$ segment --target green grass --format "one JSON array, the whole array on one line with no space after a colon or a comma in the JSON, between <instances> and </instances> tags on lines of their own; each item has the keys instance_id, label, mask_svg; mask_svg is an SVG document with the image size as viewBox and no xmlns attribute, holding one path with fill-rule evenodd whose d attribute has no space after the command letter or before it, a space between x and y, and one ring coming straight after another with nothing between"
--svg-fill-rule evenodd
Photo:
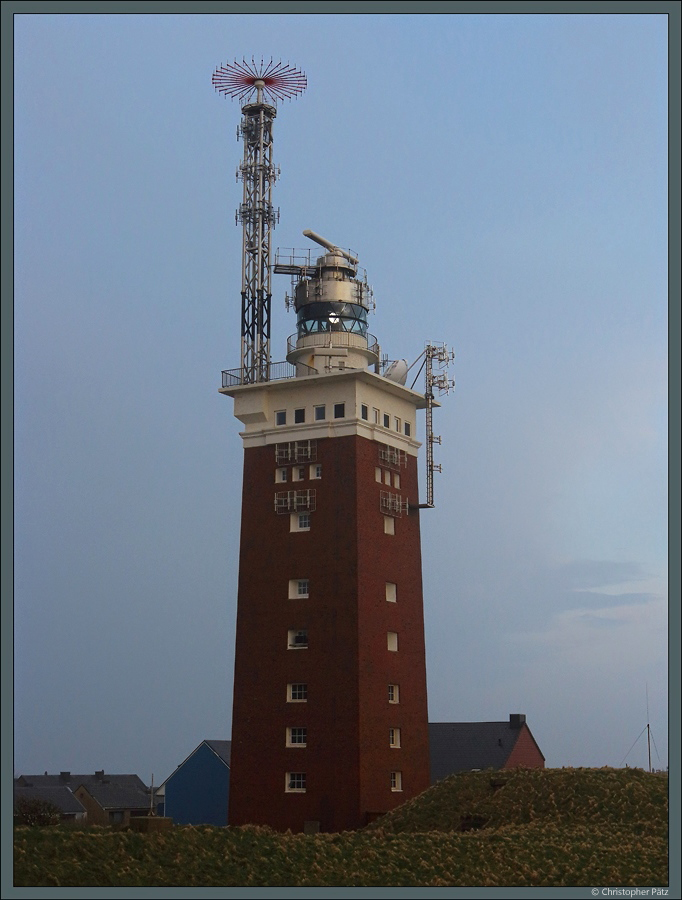
<instances>
[{"instance_id":1,"label":"green grass","mask_svg":"<svg viewBox=\"0 0 682 900\"><path fill-rule=\"evenodd\" d=\"M667 885L667 778L633 769L563 769L468 773L448 778L361 831L318 835L282 834L263 828L174 827L171 832L144 834L104 828L15 828L15 886L503 886L586 886L606 884Z\"/></svg>"}]
</instances>

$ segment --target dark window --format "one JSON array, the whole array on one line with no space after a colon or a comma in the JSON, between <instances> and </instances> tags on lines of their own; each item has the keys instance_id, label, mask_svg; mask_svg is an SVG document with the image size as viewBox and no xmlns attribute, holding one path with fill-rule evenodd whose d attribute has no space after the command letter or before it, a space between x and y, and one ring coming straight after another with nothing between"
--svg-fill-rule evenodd
<instances>
[{"instance_id":1,"label":"dark window","mask_svg":"<svg viewBox=\"0 0 682 900\"><path fill-rule=\"evenodd\" d=\"M405 433L406 437L411 435L411 424L406 422L404 426Z\"/></svg>"},{"instance_id":2,"label":"dark window","mask_svg":"<svg viewBox=\"0 0 682 900\"><path fill-rule=\"evenodd\" d=\"M275 421L277 426L281 426L286 425L286 410L279 410L281 411L276 411L275 416Z\"/></svg>"},{"instance_id":3,"label":"dark window","mask_svg":"<svg viewBox=\"0 0 682 900\"><path fill-rule=\"evenodd\" d=\"M307 727L291 727L289 730L289 745L307 745Z\"/></svg>"},{"instance_id":4,"label":"dark window","mask_svg":"<svg viewBox=\"0 0 682 900\"><path fill-rule=\"evenodd\" d=\"M364 420L368 420L368 408L365 404L361 405L361 418Z\"/></svg>"},{"instance_id":5,"label":"dark window","mask_svg":"<svg viewBox=\"0 0 682 900\"><path fill-rule=\"evenodd\" d=\"M298 424L299 423L305 423L305 408L294 409L294 422Z\"/></svg>"},{"instance_id":6,"label":"dark window","mask_svg":"<svg viewBox=\"0 0 682 900\"><path fill-rule=\"evenodd\" d=\"M334 418L343 418L345 415L345 403L338 403L334 405Z\"/></svg>"},{"instance_id":7,"label":"dark window","mask_svg":"<svg viewBox=\"0 0 682 900\"><path fill-rule=\"evenodd\" d=\"M390 417L388 414L384 414L383 419L383 423L384 427L389 428L390 426Z\"/></svg>"},{"instance_id":8,"label":"dark window","mask_svg":"<svg viewBox=\"0 0 682 900\"><path fill-rule=\"evenodd\" d=\"M324 420L326 415L325 406L321 405L315 407L314 412L315 420Z\"/></svg>"},{"instance_id":9,"label":"dark window","mask_svg":"<svg viewBox=\"0 0 682 900\"><path fill-rule=\"evenodd\" d=\"M307 683L292 683L290 686L290 695L292 701L307 701Z\"/></svg>"},{"instance_id":10,"label":"dark window","mask_svg":"<svg viewBox=\"0 0 682 900\"><path fill-rule=\"evenodd\" d=\"M288 785L287 789L290 791L306 791L306 773L297 773L293 772L291 773L287 773L287 781Z\"/></svg>"}]
</instances>

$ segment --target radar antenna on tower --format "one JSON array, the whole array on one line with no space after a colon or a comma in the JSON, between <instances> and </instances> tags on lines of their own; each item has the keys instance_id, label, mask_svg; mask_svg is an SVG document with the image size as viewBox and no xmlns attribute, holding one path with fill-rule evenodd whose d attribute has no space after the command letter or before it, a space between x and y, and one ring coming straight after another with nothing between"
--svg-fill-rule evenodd
<instances>
[{"instance_id":1,"label":"radar antenna on tower","mask_svg":"<svg viewBox=\"0 0 682 900\"><path fill-rule=\"evenodd\" d=\"M237 171L237 179L243 181L243 197L234 219L243 226L242 268L241 381L246 384L270 380L271 282L270 252L271 246L271 232L279 218L279 211L272 206L272 187L280 171L272 163L272 132L277 100L291 99L304 91L307 85L306 75L287 63L261 60L259 64L252 58L250 62L244 60L219 66L213 74L212 80L215 90L227 97L236 98L242 103L242 119L236 135L244 141L244 158Z\"/></svg>"}]
</instances>

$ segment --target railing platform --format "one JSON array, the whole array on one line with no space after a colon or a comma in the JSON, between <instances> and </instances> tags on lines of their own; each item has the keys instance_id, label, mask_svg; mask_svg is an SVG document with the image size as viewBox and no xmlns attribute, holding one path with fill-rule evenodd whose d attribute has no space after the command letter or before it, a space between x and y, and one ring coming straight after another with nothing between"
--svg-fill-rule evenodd
<instances>
[{"instance_id":1,"label":"railing platform","mask_svg":"<svg viewBox=\"0 0 682 900\"><path fill-rule=\"evenodd\" d=\"M269 377L259 382L252 381L246 377L249 373L243 368L239 368L222 371L222 389L254 383L263 383L263 381L277 381L319 374L316 369L301 363L293 364L286 361L270 363L269 370Z\"/></svg>"}]
</instances>

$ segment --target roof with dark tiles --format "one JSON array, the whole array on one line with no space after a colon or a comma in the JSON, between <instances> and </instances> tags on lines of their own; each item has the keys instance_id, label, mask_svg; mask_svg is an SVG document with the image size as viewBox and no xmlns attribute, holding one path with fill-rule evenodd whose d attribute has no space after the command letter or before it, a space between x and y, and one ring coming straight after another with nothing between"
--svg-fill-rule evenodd
<instances>
[{"instance_id":1,"label":"roof with dark tiles","mask_svg":"<svg viewBox=\"0 0 682 900\"><path fill-rule=\"evenodd\" d=\"M231 740L205 740L204 742L214 751L228 767L230 766L231 756Z\"/></svg>"},{"instance_id":2,"label":"roof with dark tiles","mask_svg":"<svg viewBox=\"0 0 682 900\"><path fill-rule=\"evenodd\" d=\"M62 787L74 792L82 785L103 809L146 809L149 805L149 789L137 775L125 774L111 774L101 771L82 775L63 772L58 775L22 775L14 782L17 786L41 789Z\"/></svg>"},{"instance_id":3,"label":"roof with dark tiles","mask_svg":"<svg viewBox=\"0 0 682 900\"><path fill-rule=\"evenodd\" d=\"M32 786L28 787L15 783L14 788L14 804L21 798L41 800L53 804L65 815L77 815L86 813L84 807L70 789L65 785Z\"/></svg>"},{"instance_id":4,"label":"roof with dark tiles","mask_svg":"<svg viewBox=\"0 0 682 900\"><path fill-rule=\"evenodd\" d=\"M490 722L429 723L430 765L432 783L457 772L486 769L500 769L504 767L511 754L525 724L525 716L513 714L508 721Z\"/></svg>"}]
</instances>

